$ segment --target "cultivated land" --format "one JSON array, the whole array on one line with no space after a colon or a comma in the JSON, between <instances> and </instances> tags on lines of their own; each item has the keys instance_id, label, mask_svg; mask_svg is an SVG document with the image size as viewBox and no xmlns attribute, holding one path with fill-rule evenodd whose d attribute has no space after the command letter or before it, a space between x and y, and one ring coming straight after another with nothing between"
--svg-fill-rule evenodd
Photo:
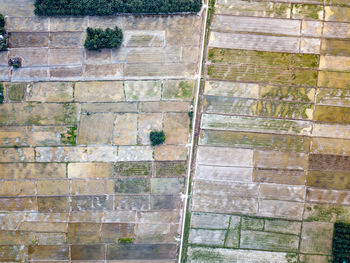
<instances>
[{"instance_id":1,"label":"cultivated land","mask_svg":"<svg viewBox=\"0 0 350 263\"><path fill-rule=\"evenodd\" d=\"M0 80L5 88L5 100L0 109L0 262L50 262L173 263L178 260L180 240L184 241L182 262L326 263L331 259L334 222L350 222L350 109L350 5L347 0L289 0L271 1L217 0L207 28L207 39L203 30L205 7L199 15L38 18L33 15L33 0L1 0L0 13L7 15L6 28L9 33L9 51L0 53ZM93 52L84 50L85 29L89 27L123 28L124 38L121 49ZM150 130L164 130L167 139L163 145L152 147L149 140ZM191 177L184 235L181 235L188 171ZM15 71L7 66L8 58L22 57L23 67ZM206 39L204 66L200 73L201 42ZM195 125L191 125L191 113L197 98L199 102ZM203 76L199 95L196 99L199 73ZM195 138L191 138L191 126L195 127ZM194 159L189 160L193 149Z\"/></svg>"},{"instance_id":2,"label":"cultivated land","mask_svg":"<svg viewBox=\"0 0 350 263\"><path fill-rule=\"evenodd\" d=\"M9 37L9 51L0 53L0 79L5 88L5 100L0 109L0 262L23 262L157 262L167 263L176 261L183 215L183 200L181 196L185 191L190 123L190 112L197 80L202 23L201 14L184 16L151 16L40 18L33 16L33 1L1 1L0 12L7 16L6 20ZM101 52L90 52L83 49L87 26L105 28L119 26L125 35L122 47L116 50L105 49ZM148 137L151 130L164 130L167 139L163 145L152 147ZM10 57L22 57L23 67L14 71L6 65Z\"/></svg>"},{"instance_id":3,"label":"cultivated land","mask_svg":"<svg viewBox=\"0 0 350 263\"><path fill-rule=\"evenodd\" d=\"M349 182L350 130L349 112L350 46L349 36L350 24L350 6L347 0L261 1L217 0L211 22L205 65L205 84L201 95L199 139L194 166L190 211L191 218L188 226L188 262L299 262L325 263L330 260L334 222L350 222Z\"/></svg>"}]
</instances>

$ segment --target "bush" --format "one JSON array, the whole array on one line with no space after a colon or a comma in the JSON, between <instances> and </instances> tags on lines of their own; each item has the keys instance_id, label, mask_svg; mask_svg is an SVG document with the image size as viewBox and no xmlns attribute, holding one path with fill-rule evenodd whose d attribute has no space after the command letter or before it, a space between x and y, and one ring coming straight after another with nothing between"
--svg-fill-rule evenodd
<instances>
[{"instance_id":1,"label":"bush","mask_svg":"<svg viewBox=\"0 0 350 263\"><path fill-rule=\"evenodd\" d=\"M121 45L123 36L122 31L122 30L117 27L116 26L114 30L109 28L108 27L105 31L99 28L92 28L88 27L87 30L87 36L84 45L84 47L90 50L99 50L103 48L117 48Z\"/></svg>"},{"instance_id":2,"label":"bush","mask_svg":"<svg viewBox=\"0 0 350 263\"><path fill-rule=\"evenodd\" d=\"M166 137L163 131L151 131L150 134L150 139L152 146L158 145L163 143L165 141Z\"/></svg>"},{"instance_id":3,"label":"bush","mask_svg":"<svg viewBox=\"0 0 350 263\"><path fill-rule=\"evenodd\" d=\"M15 69L20 68L22 66L22 62L21 58L16 57L14 58L9 59L8 65L13 67Z\"/></svg>"},{"instance_id":4,"label":"bush","mask_svg":"<svg viewBox=\"0 0 350 263\"><path fill-rule=\"evenodd\" d=\"M63 16L67 15L74 16L95 15L99 16L106 15L112 15L118 13L134 13L138 14L143 13L151 14L189 12L194 13L200 11L201 7L201 0L35 0L35 14L41 16Z\"/></svg>"}]
</instances>

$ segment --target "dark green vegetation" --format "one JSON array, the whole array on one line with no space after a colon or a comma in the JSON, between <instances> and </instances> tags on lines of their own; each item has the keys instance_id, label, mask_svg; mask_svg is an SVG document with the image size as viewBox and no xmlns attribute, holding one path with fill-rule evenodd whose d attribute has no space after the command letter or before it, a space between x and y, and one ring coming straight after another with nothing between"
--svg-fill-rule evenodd
<instances>
[{"instance_id":1,"label":"dark green vegetation","mask_svg":"<svg viewBox=\"0 0 350 263\"><path fill-rule=\"evenodd\" d=\"M120 28L116 27L113 29L108 28L104 30L99 28L92 28L88 27L87 30L87 36L84 45L84 47L90 50L100 50L103 48L117 48L121 45L123 36L122 30Z\"/></svg>"},{"instance_id":2,"label":"dark green vegetation","mask_svg":"<svg viewBox=\"0 0 350 263\"><path fill-rule=\"evenodd\" d=\"M9 63L8 61L9 66L11 66L15 69L20 68L22 66L22 62L21 58L15 57L17 58L13 58L9 59Z\"/></svg>"},{"instance_id":3,"label":"dark green vegetation","mask_svg":"<svg viewBox=\"0 0 350 263\"><path fill-rule=\"evenodd\" d=\"M2 104L4 100L4 87L2 83L0 83L0 104Z\"/></svg>"},{"instance_id":4,"label":"dark green vegetation","mask_svg":"<svg viewBox=\"0 0 350 263\"><path fill-rule=\"evenodd\" d=\"M165 141L166 137L163 131L151 131L150 134L150 139L152 146L158 145L163 143Z\"/></svg>"},{"instance_id":5,"label":"dark green vegetation","mask_svg":"<svg viewBox=\"0 0 350 263\"><path fill-rule=\"evenodd\" d=\"M119 244L124 244L133 243L133 238L119 238L118 241Z\"/></svg>"},{"instance_id":6,"label":"dark green vegetation","mask_svg":"<svg viewBox=\"0 0 350 263\"><path fill-rule=\"evenodd\" d=\"M192 130L192 125L193 115L193 111L189 111L191 112L188 112L188 115L190 119L190 130Z\"/></svg>"},{"instance_id":7,"label":"dark green vegetation","mask_svg":"<svg viewBox=\"0 0 350 263\"><path fill-rule=\"evenodd\" d=\"M76 132L77 128L74 126L68 128L66 133L62 133L61 136L61 142L67 144L76 145L76 136L77 138Z\"/></svg>"},{"instance_id":8,"label":"dark green vegetation","mask_svg":"<svg viewBox=\"0 0 350 263\"><path fill-rule=\"evenodd\" d=\"M332 252L333 258L333 262L335 263L339 263L350 262L350 224L339 223L335 223L334 227L333 242Z\"/></svg>"},{"instance_id":9,"label":"dark green vegetation","mask_svg":"<svg viewBox=\"0 0 350 263\"><path fill-rule=\"evenodd\" d=\"M201 7L201 0L35 0L35 14L41 16L64 16L68 15L73 16L95 15L99 16L106 15L112 15L117 13L152 14L161 14L172 13L189 12L194 13L199 11Z\"/></svg>"},{"instance_id":10,"label":"dark green vegetation","mask_svg":"<svg viewBox=\"0 0 350 263\"><path fill-rule=\"evenodd\" d=\"M6 51L7 49L7 42L6 31L4 27L5 27L5 20L2 14L0 14L0 51Z\"/></svg>"}]
</instances>

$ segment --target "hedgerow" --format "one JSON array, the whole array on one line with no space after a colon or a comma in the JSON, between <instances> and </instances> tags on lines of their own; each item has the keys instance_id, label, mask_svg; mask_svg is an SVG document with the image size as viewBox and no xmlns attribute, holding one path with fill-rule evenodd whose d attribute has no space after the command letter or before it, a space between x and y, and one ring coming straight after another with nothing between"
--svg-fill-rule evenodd
<instances>
[{"instance_id":1,"label":"hedgerow","mask_svg":"<svg viewBox=\"0 0 350 263\"><path fill-rule=\"evenodd\" d=\"M84 45L84 47L90 50L99 50L103 48L117 48L121 45L123 36L122 31L120 28L116 27L113 29L108 28L104 30L99 28L92 28L88 27L87 30L87 36Z\"/></svg>"},{"instance_id":2,"label":"hedgerow","mask_svg":"<svg viewBox=\"0 0 350 263\"><path fill-rule=\"evenodd\" d=\"M179 13L186 12L195 13L201 10L201 0L35 0L35 14L41 16L77 16L94 15L98 16L109 15L113 15L119 13L148 14L158 14Z\"/></svg>"}]
</instances>

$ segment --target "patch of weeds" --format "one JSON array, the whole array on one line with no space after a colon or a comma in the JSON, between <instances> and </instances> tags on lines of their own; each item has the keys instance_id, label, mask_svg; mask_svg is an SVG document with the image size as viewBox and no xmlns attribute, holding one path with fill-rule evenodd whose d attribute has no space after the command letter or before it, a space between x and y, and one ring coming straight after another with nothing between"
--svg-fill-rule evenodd
<instances>
[{"instance_id":1,"label":"patch of weeds","mask_svg":"<svg viewBox=\"0 0 350 263\"><path fill-rule=\"evenodd\" d=\"M207 69L207 72L208 76L213 77L215 71L215 67L213 65L209 65Z\"/></svg>"},{"instance_id":2,"label":"patch of weeds","mask_svg":"<svg viewBox=\"0 0 350 263\"><path fill-rule=\"evenodd\" d=\"M133 243L133 238L119 238L118 241L119 244L128 244Z\"/></svg>"},{"instance_id":3,"label":"patch of weeds","mask_svg":"<svg viewBox=\"0 0 350 263\"><path fill-rule=\"evenodd\" d=\"M205 262L211 262L217 260L223 260L223 258L220 254L216 252L211 249L207 249L201 248L197 250L193 250L191 257L192 260L202 260Z\"/></svg>"},{"instance_id":4,"label":"patch of weeds","mask_svg":"<svg viewBox=\"0 0 350 263\"><path fill-rule=\"evenodd\" d=\"M214 59L215 55L215 53L214 49L210 49L208 53L208 60L213 62L214 63L217 61Z\"/></svg>"},{"instance_id":5,"label":"patch of weeds","mask_svg":"<svg viewBox=\"0 0 350 263\"><path fill-rule=\"evenodd\" d=\"M183 240L184 238L183 247L183 256L184 262L187 262L188 243L188 242L190 231L191 213L188 211L186 211L185 223L184 228L184 234Z\"/></svg>"},{"instance_id":6,"label":"patch of weeds","mask_svg":"<svg viewBox=\"0 0 350 263\"><path fill-rule=\"evenodd\" d=\"M191 98L192 96L193 86L192 84L185 81L181 81L179 84L179 87L181 91L182 95L182 97L187 98Z\"/></svg>"},{"instance_id":7,"label":"patch of weeds","mask_svg":"<svg viewBox=\"0 0 350 263\"><path fill-rule=\"evenodd\" d=\"M298 255L293 253L289 253L286 255L286 259L288 263L295 263L298 261L297 257L298 259Z\"/></svg>"},{"instance_id":8,"label":"patch of weeds","mask_svg":"<svg viewBox=\"0 0 350 263\"><path fill-rule=\"evenodd\" d=\"M65 144L77 145L76 144L76 137L77 137L76 133L77 127L75 126L71 127L69 127L67 133L61 133L61 142Z\"/></svg>"},{"instance_id":9,"label":"patch of weeds","mask_svg":"<svg viewBox=\"0 0 350 263\"><path fill-rule=\"evenodd\" d=\"M152 146L154 146L158 145L163 144L164 140L165 142L166 137L164 132L162 131L151 131L150 134L150 139Z\"/></svg>"},{"instance_id":10,"label":"patch of weeds","mask_svg":"<svg viewBox=\"0 0 350 263\"><path fill-rule=\"evenodd\" d=\"M340 206L335 205L323 206L319 205L315 205L312 209L312 207L307 207L307 212L308 210L310 214L305 220L306 222L317 221L331 222L335 217L337 222L349 222L349 216L350 212L342 207Z\"/></svg>"},{"instance_id":11,"label":"patch of weeds","mask_svg":"<svg viewBox=\"0 0 350 263\"><path fill-rule=\"evenodd\" d=\"M289 6L287 4L283 3L276 3L273 5L274 11L278 16L283 16L281 15L286 14L287 11Z\"/></svg>"},{"instance_id":12,"label":"patch of weeds","mask_svg":"<svg viewBox=\"0 0 350 263\"><path fill-rule=\"evenodd\" d=\"M31 113L33 110L35 106L34 103L30 102L29 101L25 107L24 105L24 111L28 113Z\"/></svg>"},{"instance_id":13,"label":"patch of weeds","mask_svg":"<svg viewBox=\"0 0 350 263\"><path fill-rule=\"evenodd\" d=\"M7 85L7 96L8 100L13 101L20 101L24 99L25 89L25 84L21 83L19 84L13 84Z\"/></svg>"},{"instance_id":14,"label":"patch of weeds","mask_svg":"<svg viewBox=\"0 0 350 263\"><path fill-rule=\"evenodd\" d=\"M3 104L4 98L4 87L2 83L0 83L0 104Z\"/></svg>"},{"instance_id":15,"label":"patch of weeds","mask_svg":"<svg viewBox=\"0 0 350 263\"><path fill-rule=\"evenodd\" d=\"M64 122L68 124L76 124L76 108L75 104L71 103L64 103L63 106L63 115L54 116L54 118L55 120Z\"/></svg>"},{"instance_id":16,"label":"patch of weeds","mask_svg":"<svg viewBox=\"0 0 350 263\"><path fill-rule=\"evenodd\" d=\"M38 125L42 123L41 122L42 119L40 115L33 115L31 116L27 119L26 124Z\"/></svg>"},{"instance_id":17,"label":"patch of weeds","mask_svg":"<svg viewBox=\"0 0 350 263\"><path fill-rule=\"evenodd\" d=\"M39 242L38 237L35 236L33 240L32 239L31 243L33 246L38 246L39 244Z\"/></svg>"}]
</instances>

